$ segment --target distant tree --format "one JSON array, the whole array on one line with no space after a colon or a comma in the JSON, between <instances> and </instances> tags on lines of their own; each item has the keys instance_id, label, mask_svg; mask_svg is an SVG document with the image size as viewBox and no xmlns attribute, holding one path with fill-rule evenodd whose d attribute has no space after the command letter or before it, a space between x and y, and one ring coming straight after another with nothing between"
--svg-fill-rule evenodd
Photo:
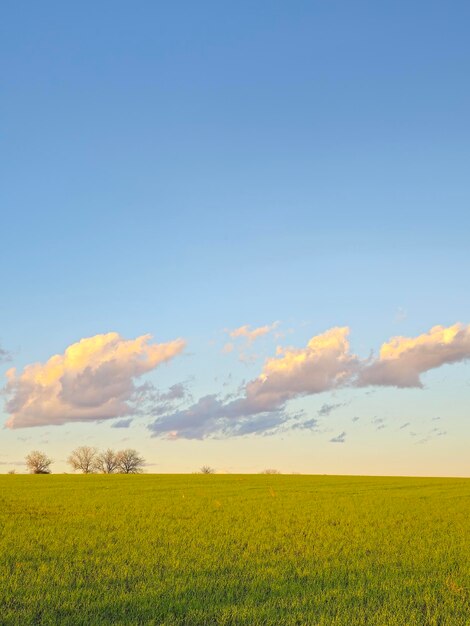
<instances>
[{"instance_id":1,"label":"distant tree","mask_svg":"<svg viewBox=\"0 0 470 626\"><path fill-rule=\"evenodd\" d=\"M127 449L117 452L116 456L117 468L117 472L124 474L138 474L143 472L143 468L145 465L145 461L143 457L141 457L137 451L133 449Z\"/></svg>"},{"instance_id":2,"label":"distant tree","mask_svg":"<svg viewBox=\"0 0 470 626\"><path fill-rule=\"evenodd\" d=\"M261 474L272 475L277 475L282 473L278 470L273 468L268 468L261 471Z\"/></svg>"},{"instance_id":3,"label":"distant tree","mask_svg":"<svg viewBox=\"0 0 470 626\"><path fill-rule=\"evenodd\" d=\"M205 465L200 468L200 473L203 474L213 474L215 473L215 469L209 466Z\"/></svg>"},{"instance_id":4,"label":"distant tree","mask_svg":"<svg viewBox=\"0 0 470 626\"><path fill-rule=\"evenodd\" d=\"M107 449L107 450L97 455L95 467L100 473L111 474L115 472L119 469L118 464L117 455L115 451L111 449Z\"/></svg>"},{"instance_id":5,"label":"distant tree","mask_svg":"<svg viewBox=\"0 0 470 626\"><path fill-rule=\"evenodd\" d=\"M26 463L28 469L31 474L51 474L50 465L54 462L44 453L36 450L31 452L27 455L25 459Z\"/></svg>"},{"instance_id":6,"label":"distant tree","mask_svg":"<svg viewBox=\"0 0 470 626\"><path fill-rule=\"evenodd\" d=\"M82 473L87 474L94 473L97 468L97 463L98 451L95 447L81 446L74 450L68 458L67 462L75 471L80 470Z\"/></svg>"},{"instance_id":7,"label":"distant tree","mask_svg":"<svg viewBox=\"0 0 470 626\"><path fill-rule=\"evenodd\" d=\"M12 469L8 471L9 476L10 475L12 475L16 474L16 470L14 469Z\"/></svg>"}]
</instances>

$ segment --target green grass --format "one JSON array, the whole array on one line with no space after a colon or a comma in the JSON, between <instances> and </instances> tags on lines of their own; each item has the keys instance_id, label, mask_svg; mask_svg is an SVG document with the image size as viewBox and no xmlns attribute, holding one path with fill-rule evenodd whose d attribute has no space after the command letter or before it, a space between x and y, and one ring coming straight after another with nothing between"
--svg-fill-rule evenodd
<instances>
[{"instance_id":1,"label":"green grass","mask_svg":"<svg viewBox=\"0 0 470 626\"><path fill-rule=\"evenodd\" d=\"M470 624L470 480L291 476L0 476L0 625L56 624L69 625L136 624L161 625L344 625L457 626Z\"/></svg>"}]
</instances>

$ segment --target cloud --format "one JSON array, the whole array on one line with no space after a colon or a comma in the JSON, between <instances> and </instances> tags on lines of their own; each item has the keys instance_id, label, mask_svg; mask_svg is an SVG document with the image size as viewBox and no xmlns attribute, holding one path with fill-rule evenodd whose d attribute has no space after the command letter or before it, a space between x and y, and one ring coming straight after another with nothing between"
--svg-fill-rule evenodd
<instances>
[{"instance_id":1,"label":"cloud","mask_svg":"<svg viewBox=\"0 0 470 626\"><path fill-rule=\"evenodd\" d=\"M290 418L284 410L287 401L300 396L318 393L342 386L351 376L357 367L357 358L349 353L348 328L334 328L312 338L304 349L286 348L278 348L276 357L266 359L261 376L245 384L242 397L226 402L219 399L215 394L205 396L189 408L168 414L154 421L149 427L154 436L170 435L174 437L203 438L216 435L246 433L249 427L246 421L256 421L253 416L264 414L272 414L275 422L269 420L269 429L284 425ZM242 429L236 428L235 420L241 420L244 425ZM260 420L265 425L268 421Z\"/></svg>"},{"instance_id":2,"label":"cloud","mask_svg":"<svg viewBox=\"0 0 470 626\"><path fill-rule=\"evenodd\" d=\"M249 350L254 342L258 339L266 335L275 331L280 323L277 321L270 324L254 328L247 324L232 330L225 329L232 341L226 342L222 349L222 354L228 354L237 349L239 361L248 366L258 360L259 355L255 354L248 354ZM275 336L280 336L279 333L275 333ZM238 340L244 340L241 344Z\"/></svg>"},{"instance_id":3,"label":"cloud","mask_svg":"<svg viewBox=\"0 0 470 626\"><path fill-rule=\"evenodd\" d=\"M303 410L295 416L297 418L292 423L288 423L288 427L293 430L318 430L319 423L316 418L303 419L299 419L305 416Z\"/></svg>"},{"instance_id":4,"label":"cloud","mask_svg":"<svg viewBox=\"0 0 470 626\"><path fill-rule=\"evenodd\" d=\"M424 444L429 442L437 437L442 437L447 435L447 431L440 430L439 428L434 428L424 435L420 440L416 441L416 444Z\"/></svg>"},{"instance_id":5,"label":"cloud","mask_svg":"<svg viewBox=\"0 0 470 626\"><path fill-rule=\"evenodd\" d=\"M322 417L329 416L332 412L341 407L345 405L345 403L329 404L324 403L318 412L318 416Z\"/></svg>"},{"instance_id":6,"label":"cloud","mask_svg":"<svg viewBox=\"0 0 470 626\"><path fill-rule=\"evenodd\" d=\"M3 362L7 362L12 360L12 356L10 352L7 351L0 346L0 363Z\"/></svg>"},{"instance_id":7,"label":"cloud","mask_svg":"<svg viewBox=\"0 0 470 626\"><path fill-rule=\"evenodd\" d=\"M133 418L129 418L125 419L122 419L112 424L111 425L112 428L119 428L117 429L124 428L129 428L132 422L133 422Z\"/></svg>"},{"instance_id":8,"label":"cloud","mask_svg":"<svg viewBox=\"0 0 470 626\"><path fill-rule=\"evenodd\" d=\"M245 338L247 342L251 344L257 339L261 337L266 335L276 329L280 322L277 321L273 323L252 329L250 325L244 325L231 331L228 331L231 338L234 339L241 338Z\"/></svg>"},{"instance_id":9,"label":"cloud","mask_svg":"<svg viewBox=\"0 0 470 626\"><path fill-rule=\"evenodd\" d=\"M139 391L134 382L138 378L181 353L186 343L181 339L159 344L150 342L152 336L144 335L131 340L122 339L118 333L112 332L84 339L68 347L63 354L54 355L45 364L37 363L26 366L20 374L13 368L7 372L8 381L5 390L7 396L6 409L9 415L6 427L17 428L81 421L96 421L128 416L137 413L133 403Z\"/></svg>"},{"instance_id":10,"label":"cloud","mask_svg":"<svg viewBox=\"0 0 470 626\"><path fill-rule=\"evenodd\" d=\"M410 426L412 424L409 422L407 422L403 424L399 427L399 431L400 430L404 429Z\"/></svg>"},{"instance_id":11,"label":"cloud","mask_svg":"<svg viewBox=\"0 0 470 626\"><path fill-rule=\"evenodd\" d=\"M275 356L267 359L259 376L243 385L237 397L221 398L216 394L208 394L187 408L154 414L156 418L149 426L152 435L175 438L198 438L230 436L256 432L273 432L277 429L300 428L302 423L300 418L293 419L287 410L288 402L298 398L347 387L370 386L423 387L419 376L428 370L447 363L462 361L470 357L470 326L456 324L448 328L437 326L426 333L415 338L395 337L382 345L379 356L362 359L351 352L348 339L349 327L335 327L311 338L304 348L278 347ZM319 411L325 416L338 406L325 404ZM378 422L377 429L385 428L385 424Z\"/></svg>"},{"instance_id":12,"label":"cloud","mask_svg":"<svg viewBox=\"0 0 470 626\"><path fill-rule=\"evenodd\" d=\"M148 427L154 436L165 436L170 438L203 439L211 436L220 437L237 436L254 433L260 434L275 429L288 420L289 416L279 410L250 412L243 401L237 400L225 403L214 395L208 395L201 398L188 409L176 411L156 420Z\"/></svg>"},{"instance_id":13,"label":"cloud","mask_svg":"<svg viewBox=\"0 0 470 626\"><path fill-rule=\"evenodd\" d=\"M441 366L465 360L470 358L470 325L456 324L449 327L435 326L428 332L413 338L397 336L382 345L379 357L363 367L359 374L357 383L360 387L374 385L378 386L413 387L423 387L420 375L427 371Z\"/></svg>"},{"instance_id":14,"label":"cloud","mask_svg":"<svg viewBox=\"0 0 470 626\"><path fill-rule=\"evenodd\" d=\"M330 438L330 442L335 443L344 443L345 441L346 436L346 432L344 431L339 434L331 439Z\"/></svg>"},{"instance_id":15,"label":"cloud","mask_svg":"<svg viewBox=\"0 0 470 626\"><path fill-rule=\"evenodd\" d=\"M159 400L165 402L184 399L187 394L187 390L184 383L180 382L170 386L167 392L159 394Z\"/></svg>"},{"instance_id":16,"label":"cloud","mask_svg":"<svg viewBox=\"0 0 470 626\"><path fill-rule=\"evenodd\" d=\"M188 390L186 384L182 382L172 385L166 392L162 392L157 389L151 383L147 382L139 387L135 390L133 407L135 408L135 414L140 416L151 415L155 416L162 415L174 410L183 402L192 399L191 395Z\"/></svg>"},{"instance_id":17,"label":"cloud","mask_svg":"<svg viewBox=\"0 0 470 626\"><path fill-rule=\"evenodd\" d=\"M154 421L148 426L153 436L199 438L243 435L251 433L266 434L299 426L305 419L288 413L288 402L302 397L349 387L379 386L422 387L421 374L447 363L462 361L470 357L470 326L456 324L447 328L438 326L415 338L395 337L382 345L379 356L362 359L350 351L348 327L335 327L311 338L304 348L278 347L275 356L266 359L259 375L243 385L235 396L221 397L217 394L208 394L193 403L183 383L176 384L163 393L147 383L136 387L136 379L182 352L185 344L181 339L161 344L151 343L149 334L128 341L113 333L88 338L70 346L63 354L51 357L46 363L29 365L19 374L14 368L7 372L8 382L5 389L9 416L7 427L14 428L80 421L95 421L152 414ZM255 329L245 326L231 332L250 341L272 330L272 325ZM327 415L339 405L324 404L320 410L321 415Z\"/></svg>"}]
</instances>

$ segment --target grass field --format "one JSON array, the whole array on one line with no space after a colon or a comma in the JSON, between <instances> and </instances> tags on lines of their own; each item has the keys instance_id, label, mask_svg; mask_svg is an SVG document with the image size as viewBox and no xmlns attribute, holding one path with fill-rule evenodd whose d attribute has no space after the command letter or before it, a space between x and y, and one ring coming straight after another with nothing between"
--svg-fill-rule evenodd
<instances>
[{"instance_id":1,"label":"grass field","mask_svg":"<svg viewBox=\"0 0 470 626\"><path fill-rule=\"evenodd\" d=\"M4 625L52 624L77 625L122 624L207 625L240 624L251 625L470 625L470 480L291 476L201 476L197 475L87 476L0 476L0 623Z\"/></svg>"}]
</instances>

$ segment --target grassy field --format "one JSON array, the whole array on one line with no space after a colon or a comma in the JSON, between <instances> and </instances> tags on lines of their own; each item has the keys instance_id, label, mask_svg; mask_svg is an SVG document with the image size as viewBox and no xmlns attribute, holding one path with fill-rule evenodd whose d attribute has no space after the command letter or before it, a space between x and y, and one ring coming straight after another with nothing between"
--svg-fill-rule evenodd
<instances>
[{"instance_id":1,"label":"grassy field","mask_svg":"<svg viewBox=\"0 0 470 626\"><path fill-rule=\"evenodd\" d=\"M0 476L0 625L27 624L96 625L107 624L190 625L226 624L265 625L470 625L470 480L291 476L151 476Z\"/></svg>"}]
</instances>

